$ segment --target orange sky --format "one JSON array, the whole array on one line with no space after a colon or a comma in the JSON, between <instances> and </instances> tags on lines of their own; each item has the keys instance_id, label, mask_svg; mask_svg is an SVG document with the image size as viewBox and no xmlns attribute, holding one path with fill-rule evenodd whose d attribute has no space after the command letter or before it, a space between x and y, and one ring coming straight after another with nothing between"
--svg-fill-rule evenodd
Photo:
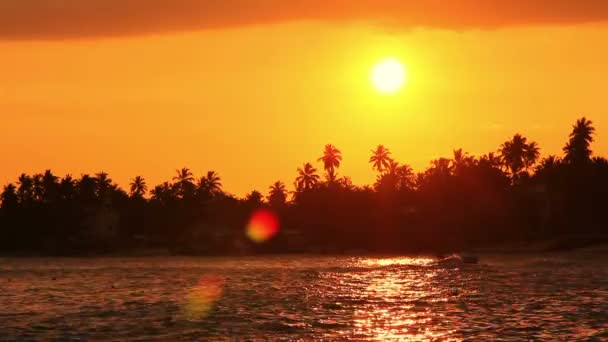
<instances>
[{"instance_id":1,"label":"orange sky","mask_svg":"<svg viewBox=\"0 0 608 342\"><path fill-rule=\"evenodd\" d=\"M238 25L209 29L116 35L108 33L26 39L0 24L0 78L0 126L2 130L0 182L14 181L20 172L40 172L49 167L59 174L106 171L124 188L131 177L143 173L150 186L172 178L176 168L187 166L199 176L209 169L220 172L226 190L240 196L253 189L264 191L277 178L291 185L299 165L318 158L325 143L333 143L343 151L344 161L339 173L351 176L356 184L372 182L375 176L367 162L371 149L381 143L392 149L395 158L421 171L432 157L449 156L453 148L462 147L475 155L491 151L517 131L540 143L543 154L560 153L573 121L584 114L593 120L597 128L596 154L608 155L608 103L605 98L608 76L608 26L600 23L527 23L489 28L457 27L396 28L358 21L272 21L255 25ZM407 68L409 84L393 96L379 95L368 81L371 67L383 57L398 57Z\"/></svg>"}]
</instances>

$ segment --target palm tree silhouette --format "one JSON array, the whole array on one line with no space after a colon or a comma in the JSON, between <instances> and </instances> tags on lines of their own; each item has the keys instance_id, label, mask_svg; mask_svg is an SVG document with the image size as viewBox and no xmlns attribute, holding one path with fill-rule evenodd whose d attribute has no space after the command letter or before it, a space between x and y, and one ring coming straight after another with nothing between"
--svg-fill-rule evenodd
<instances>
[{"instance_id":1,"label":"palm tree silhouette","mask_svg":"<svg viewBox=\"0 0 608 342\"><path fill-rule=\"evenodd\" d=\"M339 168L342 158L341 151L331 144L327 144L324 149L323 156L318 159L318 161L322 161L324 165L324 168L327 172L327 177L329 182L334 182L336 178L336 169Z\"/></svg>"},{"instance_id":2,"label":"palm tree silhouette","mask_svg":"<svg viewBox=\"0 0 608 342\"><path fill-rule=\"evenodd\" d=\"M174 186L168 182L165 182L160 185L158 185L153 189L151 190L152 200L156 201L164 205L168 204L176 199L177 192Z\"/></svg>"},{"instance_id":3,"label":"palm tree silhouette","mask_svg":"<svg viewBox=\"0 0 608 342\"><path fill-rule=\"evenodd\" d=\"M5 209L14 208L18 206L19 198L17 194L17 187L12 183L7 184L9 185L4 186L4 190L0 196L1 207L0 208Z\"/></svg>"},{"instance_id":4,"label":"palm tree silhouette","mask_svg":"<svg viewBox=\"0 0 608 342\"><path fill-rule=\"evenodd\" d=\"M378 145L376 149L371 151L372 155L369 160L370 163L372 163L372 167L380 173L381 173L389 167L391 160L392 160L390 156L391 152L383 145Z\"/></svg>"},{"instance_id":5,"label":"palm tree silhouette","mask_svg":"<svg viewBox=\"0 0 608 342\"><path fill-rule=\"evenodd\" d=\"M80 199L86 202L91 202L97 198L97 179L87 174L83 174L77 184L77 188Z\"/></svg>"},{"instance_id":6,"label":"palm tree silhouette","mask_svg":"<svg viewBox=\"0 0 608 342\"><path fill-rule=\"evenodd\" d=\"M537 172L541 170L547 169L551 169L557 167L561 162L560 158L554 155L549 155L540 161L538 165L537 165L535 169Z\"/></svg>"},{"instance_id":7,"label":"palm tree silhouette","mask_svg":"<svg viewBox=\"0 0 608 342\"><path fill-rule=\"evenodd\" d=\"M61 199L66 200L71 200L75 198L76 194L76 183L75 181L70 174L68 174L60 181L59 188L59 195Z\"/></svg>"},{"instance_id":8,"label":"palm tree silhouette","mask_svg":"<svg viewBox=\"0 0 608 342\"><path fill-rule=\"evenodd\" d=\"M593 134L595 133L595 129L592 125L592 121L588 120L584 117L582 117L573 125L573 129L569 136L570 138L563 150L566 154L564 159L567 163L576 164L589 162L592 152L590 149L590 145L593 140Z\"/></svg>"},{"instance_id":9,"label":"palm tree silhouette","mask_svg":"<svg viewBox=\"0 0 608 342\"><path fill-rule=\"evenodd\" d=\"M222 192L221 187L222 187L221 178L217 172L213 171L208 171L206 176L201 177L198 183L198 188L201 192L206 194L213 195L218 194Z\"/></svg>"},{"instance_id":10,"label":"palm tree silhouette","mask_svg":"<svg viewBox=\"0 0 608 342\"><path fill-rule=\"evenodd\" d=\"M389 174L394 175L397 183L397 188L402 189L409 189L414 187L415 183L415 175L410 165L404 164L400 165L397 161L391 161L388 171Z\"/></svg>"},{"instance_id":11,"label":"palm tree silhouette","mask_svg":"<svg viewBox=\"0 0 608 342\"><path fill-rule=\"evenodd\" d=\"M252 191L252 192L247 195L245 201L249 206L254 207L259 207L263 205L263 196L259 191L255 190Z\"/></svg>"},{"instance_id":12,"label":"palm tree silhouette","mask_svg":"<svg viewBox=\"0 0 608 342\"><path fill-rule=\"evenodd\" d=\"M36 200L42 200L44 195L43 175L41 174L36 174L32 177L33 185L33 195Z\"/></svg>"},{"instance_id":13,"label":"palm tree silhouette","mask_svg":"<svg viewBox=\"0 0 608 342\"><path fill-rule=\"evenodd\" d=\"M269 204L275 207L283 206L286 202L287 196L287 190L285 184L281 181L277 181L269 187L270 191L269 193L268 200Z\"/></svg>"},{"instance_id":14,"label":"palm tree silhouette","mask_svg":"<svg viewBox=\"0 0 608 342\"><path fill-rule=\"evenodd\" d=\"M136 176L132 181L130 184L130 192L132 197L141 198L145 195L148 189L145 179L141 176Z\"/></svg>"},{"instance_id":15,"label":"palm tree silhouette","mask_svg":"<svg viewBox=\"0 0 608 342\"><path fill-rule=\"evenodd\" d=\"M500 168L502 163L501 158L494 153L495 152L491 152L481 156L479 159L479 163L487 165L493 168Z\"/></svg>"},{"instance_id":16,"label":"palm tree silhouette","mask_svg":"<svg viewBox=\"0 0 608 342\"><path fill-rule=\"evenodd\" d=\"M42 196L43 200L48 202L56 199L58 194L59 186L58 182L59 178L54 175L50 170L46 170L42 177L42 185L43 191Z\"/></svg>"},{"instance_id":17,"label":"palm tree silhouette","mask_svg":"<svg viewBox=\"0 0 608 342\"><path fill-rule=\"evenodd\" d=\"M537 143L533 141L529 143L525 152L524 164L526 170L533 166L536 162L540 156L540 148Z\"/></svg>"},{"instance_id":18,"label":"palm tree silhouette","mask_svg":"<svg viewBox=\"0 0 608 342\"><path fill-rule=\"evenodd\" d=\"M295 183L297 191L308 190L312 189L318 184L320 177L317 173L316 175L317 169L310 163L305 163L303 167L297 169L298 175L296 179L296 183Z\"/></svg>"},{"instance_id":19,"label":"palm tree silhouette","mask_svg":"<svg viewBox=\"0 0 608 342\"><path fill-rule=\"evenodd\" d=\"M470 156L467 152L464 152L462 148L457 149L453 150L452 169L453 167L454 172L459 172L459 170L472 165L474 162L474 158Z\"/></svg>"},{"instance_id":20,"label":"palm tree silhouette","mask_svg":"<svg viewBox=\"0 0 608 342\"><path fill-rule=\"evenodd\" d=\"M526 137L524 137L520 134L515 134L512 139L507 141L502 144L499 150L502 161L511 174L514 181L518 178L522 170L526 169L526 170L535 164L540 154L538 145L534 142L528 142Z\"/></svg>"},{"instance_id":21,"label":"palm tree silhouette","mask_svg":"<svg viewBox=\"0 0 608 342\"><path fill-rule=\"evenodd\" d=\"M20 203L25 203L33 200L33 178L24 173L19 176L18 181L18 186L17 193Z\"/></svg>"},{"instance_id":22,"label":"palm tree silhouette","mask_svg":"<svg viewBox=\"0 0 608 342\"><path fill-rule=\"evenodd\" d=\"M432 160L431 163L431 167L432 173L447 175L451 174L452 168L452 164L450 159L444 158L437 158L439 159Z\"/></svg>"},{"instance_id":23,"label":"palm tree silhouette","mask_svg":"<svg viewBox=\"0 0 608 342\"><path fill-rule=\"evenodd\" d=\"M112 180L107 173L103 172L98 172L95 176L97 188L97 197L102 198L106 195L107 195L109 191L112 187Z\"/></svg>"},{"instance_id":24,"label":"palm tree silhouette","mask_svg":"<svg viewBox=\"0 0 608 342\"><path fill-rule=\"evenodd\" d=\"M177 190L182 197L186 197L193 194L194 190L194 183L195 179L192 172L187 168L185 167L176 171L177 175L173 179L176 183Z\"/></svg>"}]
</instances>

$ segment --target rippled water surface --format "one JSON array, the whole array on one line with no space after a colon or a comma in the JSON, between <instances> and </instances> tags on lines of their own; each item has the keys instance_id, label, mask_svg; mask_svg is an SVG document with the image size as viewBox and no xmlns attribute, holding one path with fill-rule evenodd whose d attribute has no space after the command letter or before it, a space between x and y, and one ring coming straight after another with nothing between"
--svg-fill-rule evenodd
<instances>
[{"instance_id":1,"label":"rippled water surface","mask_svg":"<svg viewBox=\"0 0 608 342\"><path fill-rule=\"evenodd\" d=\"M463 340L608 340L608 260L605 256L579 257L560 255L539 257L500 257L482 256L480 265L438 264L432 259L420 257L324 257L302 256L240 258L176 258L0 259L0 340L227 340L339 340L343 339L366 340L458 341Z\"/></svg>"}]
</instances>

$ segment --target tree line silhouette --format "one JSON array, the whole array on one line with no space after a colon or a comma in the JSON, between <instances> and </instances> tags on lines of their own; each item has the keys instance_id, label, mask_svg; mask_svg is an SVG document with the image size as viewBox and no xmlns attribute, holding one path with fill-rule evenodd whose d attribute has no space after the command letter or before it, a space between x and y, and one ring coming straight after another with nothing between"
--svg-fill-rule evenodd
<instances>
[{"instance_id":1,"label":"tree line silhouette","mask_svg":"<svg viewBox=\"0 0 608 342\"><path fill-rule=\"evenodd\" d=\"M197 179L187 167L177 170L174 178L150 189L142 176L134 177L126 192L104 172L73 178L70 174L60 179L50 171L33 175L21 174L16 182L5 185L0 200L0 252L63 255L126 251L156 248L169 250L173 253L200 254L310 252L398 252L451 251L491 246L501 243L558 240L557 248L604 239L608 232L605 221L606 199L608 195L608 159L592 156L591 148L595 131L591 121L581 117L574 125L561 156L548 156L541 160L539 145L518 133L499 146L498 151L475 157L457 148L451 157L432 160L425 172L415 173L411 167L392 158L390 150L381 144L371 151L370 165L378 173L374 185L354 186L349 177L338 174L342 158L340 150L331 144L326 145L318 161L325 171L324 175L309 161L297 169L293 192L289 193L281 180L270 185L268 196L254 190L242 199L223 192L220 175L212 171ZM272 210L280 220L281 228L276 236L264 243L249 242L244 231L251 214L262 208Z\"/></svg>"}]
</instances>

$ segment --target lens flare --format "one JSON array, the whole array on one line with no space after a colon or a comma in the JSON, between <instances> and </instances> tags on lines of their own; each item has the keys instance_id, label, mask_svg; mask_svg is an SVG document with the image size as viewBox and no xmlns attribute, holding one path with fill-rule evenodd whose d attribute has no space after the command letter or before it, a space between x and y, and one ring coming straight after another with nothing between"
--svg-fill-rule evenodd
<instances>
[{"instance_id":1,"label":"lens flare","mask_svg":"<svg viewBox=\"0 0 608 342\"><path fill-rule=\"evenodd\" d=\"M216 275L204 275L199 281L188 293L186 297L186 301L184 307L184 315L187 320L198 320L203 319L208 316L210 312L213 308L216 301L221 298L224 289L225 281L224 277Z\"/></svg>"},{"instance_id":2,"label":"lens flare","mask_svg":"<svg viewBox=\"0 0 608 342\"><path fill-rule=\"evenodd\" d=\"M253 241L257 243L261 243L266 241L273 237L277 233L279 229L279 221L276 215L272 212L268 210L257 210L251 217L247 226L247 236Z\"/></svg>"}]
</instances>

